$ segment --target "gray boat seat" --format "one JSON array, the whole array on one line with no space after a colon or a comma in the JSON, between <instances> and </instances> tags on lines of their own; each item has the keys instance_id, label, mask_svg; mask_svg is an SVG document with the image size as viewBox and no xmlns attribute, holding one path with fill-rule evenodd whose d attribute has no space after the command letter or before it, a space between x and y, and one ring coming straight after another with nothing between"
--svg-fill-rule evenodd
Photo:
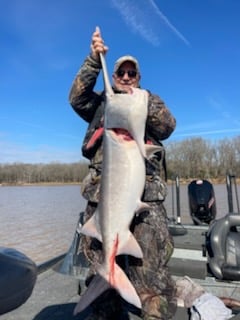
<instances>
[{"instance_id":1,"label":"gray boat seat","mask_svg":"<svg viewBox=\"0 0 240 320\"><path fill-rule=\"evenodd\" d=\"M24 303L25 303L32 293L37 277L37 266L31 259L21 252L15 249L11 248L4 247L0 247L0 315L4 314L13 310L17 308Z\"/></svg>"},{"instance_id":2,"label":"gray boat seat","mask_svg":"<svg viewBox=\"0 0 240 320\"><path fill-rule=\"evenodd\" d=\"M206 236L206 247L208 255L208 264L210 272L218 279L227 280L234 280L239 281L240 279L240 217L238 213L229 213L224 217L212 223Z\"/></svg>"}]
</instances>

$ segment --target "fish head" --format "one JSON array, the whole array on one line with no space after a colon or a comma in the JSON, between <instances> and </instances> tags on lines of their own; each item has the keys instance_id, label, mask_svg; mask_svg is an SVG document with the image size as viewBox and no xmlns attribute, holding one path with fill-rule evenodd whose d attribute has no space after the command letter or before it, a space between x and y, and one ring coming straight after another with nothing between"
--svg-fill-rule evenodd
<instances>
[{"instance_id":1,"label":"fish head","mask_svg":"<svg viewBox=\"0 0 240 320\"><path fill-rule=\"evenodd\" d=\"M146 154L145 149L145 144L144 140L145 130L148 108L148 92L145 90L137 88L132 88L131 93L121 93L107 94L106 97L105 116L104 125L105 129L122 129L128 131L129 135L135 140L144 158Z\"/></svg>"}]
</instances>

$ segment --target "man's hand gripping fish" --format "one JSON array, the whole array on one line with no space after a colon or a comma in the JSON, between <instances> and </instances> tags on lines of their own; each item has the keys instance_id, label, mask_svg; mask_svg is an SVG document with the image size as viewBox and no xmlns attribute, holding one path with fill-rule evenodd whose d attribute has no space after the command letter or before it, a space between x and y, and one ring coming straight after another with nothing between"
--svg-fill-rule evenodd
<instances>
[{"instance_id":1,"label":"man's hand gripping fish","mask_svg":"<svg viewBox=\"0 0 240 320\"><path fill-rule=\"evenodd\" d=\"M100 200L96 211L92 218L87 221L81 229L81 233L96 238L102 242L104 259L102 265L98 265L96 269L98 274L93 279L75 308L74 314L81 312L102 293L107 289L111 287L115 288L122 297L125 300L141 309L141 301L129 279L124 272L115 261L115 257L121 254L132 255L138 258L143 258L142 250L131 232L130 233L129 227L136 212L149 209L148 205L141 202L141 197L144 189L145 181L145 157L161 149L158 147L144 144L144 137L147 114L148 99L148 95L147 91L136 88L132 88L131 94L117 94L113 92L108 76L104 56L100 55L103 70L106 98L104 121L103 146L103 164L100 188Z\"/></svg>"}]
</instances>

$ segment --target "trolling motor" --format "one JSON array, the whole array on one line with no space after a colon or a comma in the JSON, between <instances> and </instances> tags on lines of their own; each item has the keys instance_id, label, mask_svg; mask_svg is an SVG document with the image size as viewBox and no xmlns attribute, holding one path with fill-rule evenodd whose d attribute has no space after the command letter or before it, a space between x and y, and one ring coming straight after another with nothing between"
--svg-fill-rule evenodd
<instances>
[{"instance_id":1,"label":"trolling motor","mask_svg":"<svg viewBox=\"0 0 240 320\"><path fill-rule=\"evenodd\" d=\"M216 203L214 190L213 186L209 181L205 180L193 180L188 186L189 209L191 217L195 225L208 224L215 219L216 215Z\"/></svg>"}]
</instances>

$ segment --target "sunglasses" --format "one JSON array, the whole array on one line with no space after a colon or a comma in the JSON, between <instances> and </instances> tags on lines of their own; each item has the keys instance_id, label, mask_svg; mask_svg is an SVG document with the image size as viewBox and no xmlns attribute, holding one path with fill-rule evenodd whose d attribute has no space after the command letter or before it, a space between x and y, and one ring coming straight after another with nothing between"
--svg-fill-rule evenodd
<instances>
[{"instance_id":1,"label":"sunglasses","mask_svg":"<svg viewBox=\"0 0 240 320\"><path fill-rule=\"evenodd\" d=\"M118 77L122 78L125 74L126 73L127 73L129 78L135 78L137 74L138 73L134 70L127 70L129 71L121 70L121 69L117 71L116 74Z\"/></svg>"}]
</instances>

